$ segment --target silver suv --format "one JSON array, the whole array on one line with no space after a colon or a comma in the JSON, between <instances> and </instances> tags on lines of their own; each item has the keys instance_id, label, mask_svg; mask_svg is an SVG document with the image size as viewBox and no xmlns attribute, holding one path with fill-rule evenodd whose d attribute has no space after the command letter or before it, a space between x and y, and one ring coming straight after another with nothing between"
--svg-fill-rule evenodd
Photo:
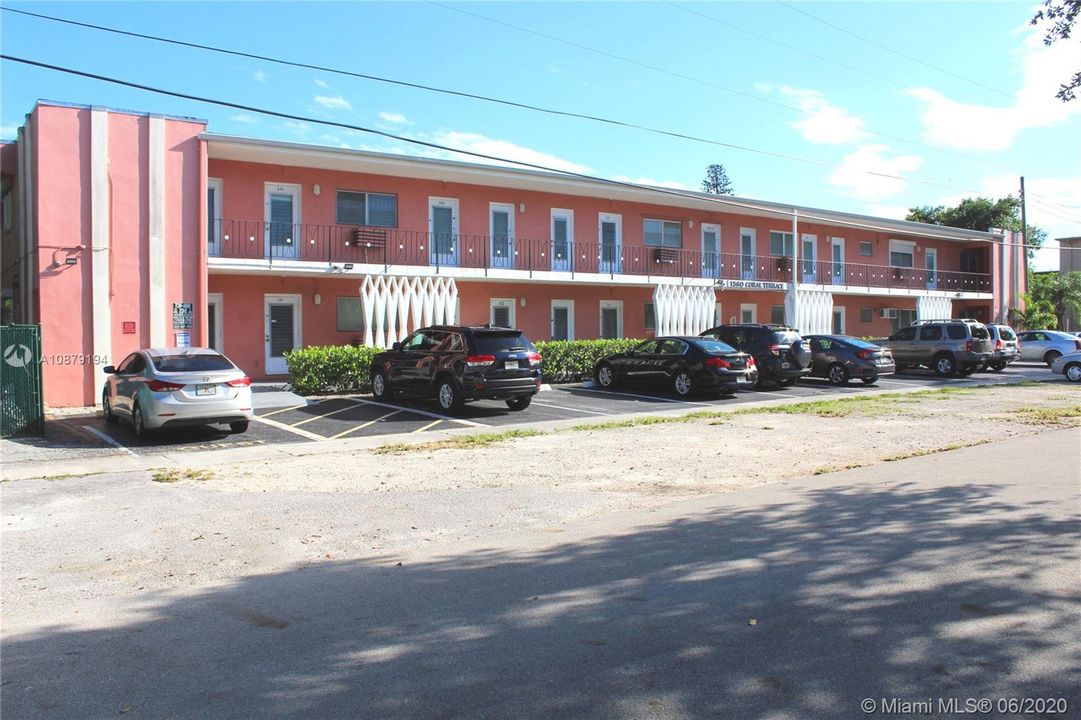
<instances>
[{"instance_id":1,"label":"silver suv","mask_svg":"<svg viewBox=\"0 0 1081 720\"><path fill-rule=\"evenodd\" d=\"M986 327L989 333L992 349L992 359L981 369L985 370L990 369L996 372L1003 370L1007 365L1020 359L1021 353L1017 334L1009 325L987 324Z\"/></svg>"},{"instance_id":2,"label":"silver suv","mask_svg":"<svg viewBox=\"0 0 1081 720\"><path fill-rule=\"evenodd\" d=\"M876 342L881 346L891 349L898 372L905 367L927 366L940 377L965 376L970 375L993 358L990 335L984 324L971 320L925 320L899 330L887 339Z\"/></svg>"}]
</instances>

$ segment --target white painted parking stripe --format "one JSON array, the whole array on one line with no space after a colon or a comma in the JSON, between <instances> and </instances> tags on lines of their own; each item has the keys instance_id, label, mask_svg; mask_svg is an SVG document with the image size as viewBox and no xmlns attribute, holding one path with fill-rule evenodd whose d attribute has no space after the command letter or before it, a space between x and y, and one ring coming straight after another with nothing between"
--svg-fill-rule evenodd
<instances>
[{"instance_id":1,"label":"white painted parking stripe","mask_svg":"<svg viewBox=\"0 0 1081 720\"><path fill-rule=\"evenodd\" d=\"M306 404L292 406L283 408L266 413L259 416L261 417L267 417L292 410L296 410L308 407L310 405L306 403ZM317 404L323 401L316 401L316 405Z\"/></svg>"},{"instance_id":2,"label":"white painted parking stripe","mask_svg":"<svg viewBox=\"0 0 1081 720\"><path fill-rule=\"evenodd\" d=\"M320 415L316 415L295 423L290 423L291 427L295 428L312 421L328 417L349 410L356 409L351 406L347 406Z\"/></svg>"},{"instance_id":3,"label":"white painted parking stripe","mask_svg":"<svg viewBox=\"0 0 1081 720\"><path fill-rule=\"evenodd\" d=\"M135 452L107 434L89 425L82 425L83 428L101 439L108 444L119 449L129 455L134 457L138 455Z\"/></svg>"},{"instance_id":4,"label":"white painted parking stripe","mask_svg":"<svg viewBox=\"0 0 1081 720\"><path fill-rule=\"evenodd\" d=\"M258 416L254 416L253 420L269 426L284 430L309 439L320 441L326 440L328 438L302 429L296 428L284 423Z\"/></svg>"},{"instance_id":5,"label":"white painted parking stripe","mask_svg":"<svg viewBox=\"0 0 1081 720\"><path fill-rule=\"evenodd\" d=\"M614 413L605 412L594 410L589 410L582 408L572 408L534 400L531 405L537 405L544 407L568 411L571 412L583 413L606 416L613 415Z\"/></svg>"},{"instance_id":6,"label":"white painted parking stripe","mask_svg":"<svg viewBox=\"0 0 1081 720\"><path fill-rule=\"evenodd\" d=\"M394 409L460 424L472 427L491 427L485 424L444 415L411 407L404 407L380 402L372 400L366 400L358 398L344 398L354 403L372 405Z\"/></svg>"},{"instance_id":7,"label":"white painted parking stripe","mask_svg":"<svg viewBox=\"0 0 1081 720\"><path fill-rule=\"evenodd\" d=\"M427 430L444 421L441 420L436 420L414 431L413 434L419 433Z\"/></svg>"},{"instance_id":8,"label":"white painted parking stripe","mask_svg":"<svg viewBox=\"0 0 1081 720\"><path fill-rule=\"evenodd\" d=\"M330 437L331 440L340 438L344 436L365 428L376 423L399 413L403 410L395 410L377 418L355 426Z\"/></svg>"},{"instance_id":9,"label":"white painted parking stripe","mask_svg":"<svg viewBox=\"0 0 1081 720\"><path fill-rule=\"evenodd\" d=\"M674 399L657 396L645 395L624 392L611 390L595 390L581 387L566 390L566 392L571 392L572 394L577 391L603 395L608 395L630 397L648 400L682 404L699 405L712 407L712 404L708 403Z\"/></svg>"}]
</instances>

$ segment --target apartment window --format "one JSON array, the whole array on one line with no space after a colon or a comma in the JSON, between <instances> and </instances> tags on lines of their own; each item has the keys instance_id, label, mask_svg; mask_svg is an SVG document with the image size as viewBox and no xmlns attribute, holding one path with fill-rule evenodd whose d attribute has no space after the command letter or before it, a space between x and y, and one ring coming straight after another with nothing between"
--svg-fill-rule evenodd
<instances>
[{"instance_id":1,"label":"apartment window","mask_svg":"<svg viewBox=\"0 0 1081 720\"><path fill-rule=\"evenodd\" d=\"M873 244L869 241L860 241L859 246L859 253L861 256L868 257L872 256L873 252Z\"/></svg>"},{"instance_id":2,"label":"apartment window","mask_svg":"<svg viewBox=\"0 0 1081 720\"><path fill-rule=\"evenodd\" d=\"M785 309L783 305L775 305L771 307L771 323L776 324L785 324Z\"/></svg>"},{"instance_id":3,"label":"apartment window","mask_svg":"<svg viewBox=\"0 0 1081 720\"><path fill-rule=\"evenodd\" d=\"M3 232L11 231L13 224L13 205L11 192L4 192L2 199L2 223Z\"/></svg>"},{"instance_id":4,"label":"apartment window","mask_svg":"<svg viewBox=\"0 0 1081 720\"><path fill-rule=\"evenodd\" d=\"M515 320L514 315L515 302L513 298L493 298L490 302L490 321L491 325L499 327L514 327Z\"/></svg>"},{"instance_id":5,"label":"apartment window","mask_svg":"<svg viewBox=\"0 0 1081 720\"><path fill-rule=\"evenodd\" d=\"M776 256L792 256L794 253L794 235L791 233L770 231L770 238L769 242L770 250L770 254Z\"/></svg>"},{"instance_id":6,"label":"apartment window","mask_svg":"<svg viewBox=\"0 0 1081 720\"><path fill-rule=\"evenodd\" d=\"M666 247L672 247L677 248L682 247L682 239L681 235L682 223L677 221L646 219L644 223L644 243L649 246Z\"/></svg>"},{"instance_id":7,"label":"apartment window","mask_svg":"<svg viewBox=\"0 0 1081 720\"><path fill-rule=\"evenodd\" d=\"M859 319L861 323L868 323L872 322L873 314L873 309L866 307L861 307L859 313Z\"/></svg>"},{"instance_id":8,"label":"apartment window","mask_svg":"<svg viewBox=\"0 0 1081 720\"><path fill-rule=\"evenodd\" d=\"M383 227L397 227L397 196L390 194L381 194L338 190L337 195L337 224Z\"/></svg>"},{"instance_id":9,"label":"apartment window","mask_svg":"<svg viewBox=\"0 0 1081 720\"><path fill-rule=\"evenodd\" d=\"M644 329L654 331L656 330L656 322L654 305L652 302L644 304Z\"/></svg>"},{"instance_id":10,"label":"apartment window","mask_svg":"<svg viewBox=\"0 0 1081 720\"><path fill-rule=\"evenodd\" d=\"M364 330L362 306L362 299L359 297L337 297L336 318L338 332L358 332Z\"/></svg>"},{"instance_id":11,"label":"apartment window","mask_svg":"<svg viewBox=\"0 0 1081 720\"><path fill-rule=\"evenodd\" d=\"M908 241L890 240L890 266L895 267L911 268L914 267L914 243Z\"/></svg>"}]
</instances>

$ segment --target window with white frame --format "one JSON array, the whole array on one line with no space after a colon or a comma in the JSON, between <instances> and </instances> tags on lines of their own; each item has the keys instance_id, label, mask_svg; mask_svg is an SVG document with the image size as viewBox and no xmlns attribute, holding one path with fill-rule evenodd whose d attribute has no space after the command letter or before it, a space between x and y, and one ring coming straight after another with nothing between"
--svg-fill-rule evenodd
<instances>
[{"instance_id":1,"label":"window with white frame","mask_svg":"<svg viewBox=\"0 0 1081 720\"><path fill-rule=\"evenodd\" d=\"M914 255L915 243L910 241L896 240L890 240L890 259L889 263L891 267L911 268L914 267Z\"/></svg>"},{"instance_id":2,"label":"window with white frame","mask_svg":"<svg viewBox=\"0 0 1081 720\"><path fill-rule=\"evenodd\" d=\"M740 305L740 323L753 323L757 322L756 311L757 309L755 304L749 304L745 303Z\"/></svg>"},{"instance_id":3,"label":"window with white frame","mask_svg":"<svg viewBox=\"0 0 1081 720\"><path fill-rule=\"evenodd\" d=\"M362 306L362 297L338 296L336 300L336 329L340 332L358 332L364 329Z\"/></svg>"},{"instance_id":4,"label":"window with white frame","mask_svg":"<svg viewBox=\"0 0 1081 720\"><path fill-rule=\"evenodd\" d=\"M682 223L678 221L644 219L644 244L648 246L682 248Z\"/></svg>"},{"instance_id":5,"label":"window with white frame","mask_svg":"<svg viewBox=\"0 0 1081 720\"><path fill-rule=\"evenodd\" d=\"M771 323L781 325L785 324L785 307L782 305L773 305L771 308Z\"/></svg>"},{"instance_id":6,"label":"window with white frame","mask_svg":"<svg viewBox=\"0 0 1081 720\"><path fill-rule=\"evenodd\" d=\"M644 330L656 331L656 320L654 303L650 302L644 303Z\"/></svg>"},{"instance_id":7,"label":"window with white frame","mask_svg":"<svg viewBox=\"0 0 1081 720\"><path fill-rule=\"evenodd\" d=\"M515 328L515 302L513 298L492 298L490 302L490 322L492 326Z\"/></svg>"},{"instance_id":8,"label":"window with white frame","mask_svg":"<svg viewBox=\"0 0 1081 720\"><path fill-rule=\"evenodd\" d=\"M207 207L208 229L207 239L209 255L221 255L222 219L222 180L217 178L207 178Z\"/></svg>"},{"instance_id":9,"label":"window with white frame","mask_svg":"<svg viewBox=\"0 0 1081 720\"><path fill-rule=\"evenodd\" d=\"M397 195L354 191L338 190L336 200L337 224L382 227L397 227Z\"/></svg>"},{"instance_id":10,"label":"window with white frame","mask_svg":"<svg viewBox=\"0 0 1081 720\"><path fill-rule=\"evenodd\" d=\"M868 257L872 256L873 252L873 246L871 241L859 241L859 253L861 256Z\"/></svg>"},{"instance_id":11,"label":"window with white frame","mask_svg":"<svg viewBox=\"0 0 1081 720\"><path fill-rule=\"evenodd\" d=\"M622 301L600 301L600 337L606 339L617 339L623 337L623 305Z\"/></svg>"},{"instance_id":12,"label":"window with white frame","mask_svg":"<svg viewBox=\"0 0 1081 720\"><path fill-rule=\"evenodd\" d=\"M770 231L770 237L769 241L770 251L770 255L777 256L792 256L794 252L794 236L791 232Z\"/></svg>"}]
</instances>

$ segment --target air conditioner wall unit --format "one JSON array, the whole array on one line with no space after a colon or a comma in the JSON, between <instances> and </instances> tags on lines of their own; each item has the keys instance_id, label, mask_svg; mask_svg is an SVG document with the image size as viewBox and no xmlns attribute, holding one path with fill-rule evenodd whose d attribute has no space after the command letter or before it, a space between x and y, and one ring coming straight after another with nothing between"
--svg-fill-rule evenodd
<instances>
[{"instance_id":1,"label":"air conditioner wall unit","mask_svg":"<svg viewBox=\"0 0 1081 720\"><path fill-rule=\"evenodd\" d=\"M896 319L898 316L898 310L895 308L880 308L880 317L890 319Z\"/></svg>"}]
</instances>

